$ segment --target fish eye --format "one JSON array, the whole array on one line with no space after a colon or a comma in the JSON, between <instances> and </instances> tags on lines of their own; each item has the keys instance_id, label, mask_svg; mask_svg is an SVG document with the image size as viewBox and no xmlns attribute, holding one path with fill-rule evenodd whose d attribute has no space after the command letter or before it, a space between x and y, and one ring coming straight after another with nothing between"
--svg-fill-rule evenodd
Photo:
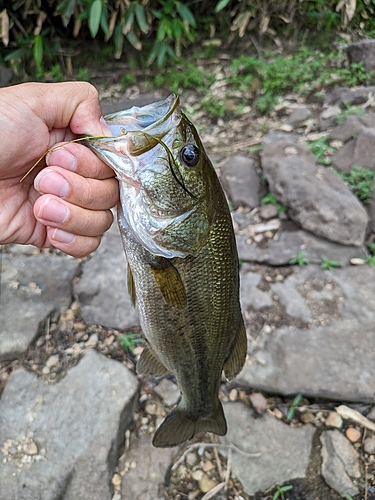
<instances>
[{"instance_id":1,"label":"fish eye","mask_svg":"<svg viewBox=\"0 0 375 500\"><path fill-rule=\"evenodd\" d=\"M180 154L180 158L183 163L187 166L189 167L193 167L197 165L199 161L200 157L200 153L198 148L193 144L187 144L181 149Z\"/></svg>"}]
</instances>

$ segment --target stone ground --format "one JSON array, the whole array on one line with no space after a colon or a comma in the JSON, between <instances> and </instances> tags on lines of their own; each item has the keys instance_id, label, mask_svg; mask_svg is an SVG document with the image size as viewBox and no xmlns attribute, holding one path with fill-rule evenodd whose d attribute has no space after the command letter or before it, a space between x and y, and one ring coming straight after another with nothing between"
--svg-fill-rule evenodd
<instances>
[{"instance_id":1,"label":"stone ground","mask_svg":"<svg viewBox=\"0 0 375 500\"><path fill-rule=\"evenodd\" d=\"M369 104L369 89L347 90L326 97L325 104L304 103L298 96L289 96L267 122L245 110L242 118L213 124L199 110L192 95L187 95L185 104L198 109L193 120L200 125L201 136L216 164L231 203L241 266L241 299L248 335L248 358L242 373L230 384L223 382L220 394L228 422L228 435L220 439L207 433L176 449L154 449L150 442L155 429L177 401L180 394L172 376L159 380L135 375L134 366L143 346L136 312L132 309L126 289L126 263L116 225L104 235L102 244L91 257L76 260L57 252L14 245L3 247L1 282L0 340L0 500L67 499L114 500L199 499L264 500L273 498L319 500L346 498L375 500L375 268L367 265L367 246L373 237L373 202L366 210L339 176L333 177L332 170L317 163L306 144L312 140L330 135L335 145L334 164L340 171L366 157L366 167L375 169L371 140L375 122ZM155 96L139 97L136 88L121 94L113 89L101 92L107 112L129 106L123 98L138 98L137 104L155 101ZM363 108L363 114L349 115L341 125L337 121L341 103L351 101ZM261 171L279 203L261 204L266 191L260 179ZM123 335L133 345L130 353L122 348ZM261 144L263 148L260 158L250 147ZM299 255L299 265L289 265Z\"/></svg>"}]
</instances>

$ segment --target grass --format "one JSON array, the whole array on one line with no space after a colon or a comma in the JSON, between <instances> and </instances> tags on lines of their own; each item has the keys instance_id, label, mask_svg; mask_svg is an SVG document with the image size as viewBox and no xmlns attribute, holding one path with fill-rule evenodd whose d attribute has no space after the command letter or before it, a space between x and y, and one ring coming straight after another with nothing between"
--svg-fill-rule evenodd
<instances>
[{"instance_id":1,"label":"grass","mask_svg":"<svg viewBox=\"0 0 375 500\"><path fill-rule=\"evenodd\" d=\"M296 409L301 402L303 397L301 393L299 393L294 399L291 404L288 411L287 416L287 420L289 423L292 419L294 415Z\"/></svg>"},{"instance_id":2,"label":"grass","mask_svg":"<svg viewBox=\"0 0 375 500\"><path fill-rule=\"evenodd\" d=\"M318 163L326 166L330 165L332 161L331 156L336 150L336 148L332 147L330 144L329 138L326 136L322 136L324 137L319 138L314 141L309 141L307 142L309 146L311 151L316 158Z\"/></svg>"},{"instance_id":3,"label":"grass","mask_svg":"<svg viewBox=\"0 0 375 500\"><path fill-rule=\"evenodd\" d=\"M353 192L363 204L370 204L372 197L374 176L374 172L358 165L354 165L351 169L349 174L345 174L335 171L346 181Z\"/></svg>"},{"instance_id":4,"label":"grass","mask_svg":"<svg viewBox=\"0 0 375 500\"><path fill-rule=\"evenodd\" d=\"M292 265L298 265L301 267L310 263L310 260L306 259L304 256L302 251L297 252L297 256L289 261L289 264Z\"/></svg>"},{"instance_id":5,"label":"grass","mask_svg":"<svg viewBox=\"0 0 375 500\"><path fill-rule=\"evenodd\" d=\"M286 212L287 208L287 207L279 203L275 196L271 193L268 193L262 198L260 203L261 205L268 204L276 206L278 210L278 215L280 216L281 214Z\"/></svg>"},{"instance_id":6,"label":"grass","mask_svg":"<svg viewBox=\"0 0 375 500\"><path fill-rule=\"evenodd\" d=\"M285 493L293 489L293 486L289 485L285 485L287 486L277 486L276 492L274 494L272 498L272 500L276 500L280 498L284 498L283 495Z\"/></svg>"},{"instance_id":7,"label":"grass","mask_svg":"<svg viewBox=\"0 0 375 500\"><path fill-rule=\"evenodd\" d=\"M137 345L142 343L143 339L138 336L137 334L133 333L128 333L118 337L118 341L119 341L124 350L129 352L134 355L134 350Z\"/></svg>"},{"instance_id":8,"label":"grass","mask_svg":"<svg viewBox=\"0 0 375 500\"><path fill-rule=\"evenodd\" d=\"M322 255L321 258L322 259L321 268L327 270L333 270L333 269L341 266L340 262L339 262L335 260L328 259L326 256Z\"/></svg>"},{"instance_id":9,"label":"grass","mask_svg":"<svg viewBox=\"0 0 375 500\"><path fill-rule=\"evenodd\" d=\"M275 56L271 53L266 52L263 58L252 55L242 55L233 59L229 62L220 62L220 77L226 85L225 94L236 96L253 94L255 107L261 114L267 114L272 111L282 96L289 92L297 92L304 95L318 95L322 88L327 88L339 85L345 86L365 85L369 83L371 76L365 71L362 63L344 67L342 61L342 57L339 51L326 52L306 47L302 47L291 54ZM194 55L188 60L181 60L176 64L157 73L150 83L154 88L166 87L169 91L178 93L186 89L193 89L202 94L202 107L216 117L224 117L228 112L222 99L216 95L211 86L218 79L214 71L199 65L199 54ZM348 114L361 112L355 109L343 111L338 120L344 119ZM330 146L322 141L315 146L327 150ZM244 97L238 104L239 110L249 99Z\"/></svg>"}]
</instances>

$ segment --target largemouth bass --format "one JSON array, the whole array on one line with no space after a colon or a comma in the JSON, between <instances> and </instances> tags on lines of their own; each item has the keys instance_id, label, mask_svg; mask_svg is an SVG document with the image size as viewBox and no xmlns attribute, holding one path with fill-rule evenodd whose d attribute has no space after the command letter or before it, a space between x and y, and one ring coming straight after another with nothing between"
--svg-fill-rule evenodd
<instances>
[{"instance_id":1,"label":"largemouth bass","mask_svg":"<svg viewBox=\"0 0 375 500\"><path fill-rule=\"evenodd\" d=\"M142 329L148 342L137 364L137 372L159 377L169 373L175 375L181 391L181 400L155 432L153 444L158 447L173 446L190 439L198 432L209 431L223 436L226 432L227 425L218 393L223 369L228 380L240 373L246 357L247 340L239 302L239 281L238 260L231 218L226 199L215 171L204 149L196 129L181 110L177 96L171 94L168 98L140 108L136 107L104 117L114 137L88 141L89 147L116 172L119 181L121 202L118 208L118 221L128 264L128 285L133 301L138 307Z\"/></svg>"}]
</instances>

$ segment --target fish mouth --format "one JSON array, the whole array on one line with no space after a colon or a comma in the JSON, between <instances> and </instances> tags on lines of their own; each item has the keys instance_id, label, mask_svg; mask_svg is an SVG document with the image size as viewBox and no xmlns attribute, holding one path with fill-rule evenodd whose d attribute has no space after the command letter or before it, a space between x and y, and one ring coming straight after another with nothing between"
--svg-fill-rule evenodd
<instances>
[{"instance_id":1,"label":"fish mouth","mask_svg":"<svg viewBox=\"0 0 375 500\"><path fill-rule=\"evenodd\" d=\"M166 134L167 130L162 130L164 125L168 123L179 105L179 97L175 94L171 94L165 99L140 107L135 106L122 112L106 115L104 118L111 132L114 137L123 135L129 132L141 131L146 132L152 132L153 136L157 132ZM166 127L169 129L172 127Z\"/></svg>"}]
</instances>

